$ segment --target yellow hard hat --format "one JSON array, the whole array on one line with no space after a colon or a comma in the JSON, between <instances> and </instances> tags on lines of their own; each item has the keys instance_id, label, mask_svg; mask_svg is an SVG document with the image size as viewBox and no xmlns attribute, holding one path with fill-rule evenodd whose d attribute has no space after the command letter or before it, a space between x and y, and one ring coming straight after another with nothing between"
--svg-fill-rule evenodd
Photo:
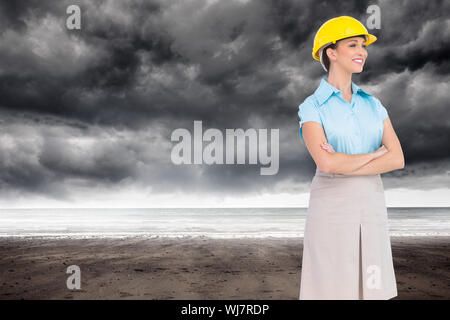
<instances>
[{"instance_id":1,"label":"yellow hard hat","mask_svg":"<svg viewBox=\"0 0 450 320\"><path fill-rule=\"evenodd\" d=\"M319 50L326 45L335 44L337 40L339 40L353 36L364 35L366 36L366 40L365 45L367 46L376 41L377 37L369 33L362 23L352 17L348 16L342 16L334 18L327 21L320 27L315 36L313 48L312 55L314 59L320 61Z\"/></svg>"}]
</instances>

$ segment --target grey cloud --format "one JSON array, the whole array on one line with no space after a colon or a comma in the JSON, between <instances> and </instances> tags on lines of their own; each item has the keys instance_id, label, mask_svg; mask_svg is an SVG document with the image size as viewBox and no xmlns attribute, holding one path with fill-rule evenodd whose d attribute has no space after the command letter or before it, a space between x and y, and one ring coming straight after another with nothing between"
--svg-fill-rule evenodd
<instances>
[{"instance_id":1,"label":"grey cloud","mask_svg":"<svg viewBox=\"0 0 450 320\"><path fill-rule=\"evenodd\" d=\"M298 133L297 106L315 90L323 74L321 67L310 55L314 33L325 20L338 15L351 15L364 22L367 17L366 9L369 4L379 4L382 11L382 29L370 31L378 36L378 41L368 47L369 58L363 74L353 76L356 83L379 98L387 109L403 147L407 169L384 175L400 184L420 172L427 173L439 185L445 185L445 179L436 179L437 170L446 170L449 160L450 124L448 120L450 24L448 1L380 1L375 3L367 1L250 1L246 3L219 1L206 6L207 1L82 1L78 2L82 10L82 31L64 29L65 9L70 1L24 1L2 2L0 7L0 187L5 195L13 191L38 193L58 198L70 198L77 181L82 181L85 188L132 185L152 188L156 192L204 192L240 195L282 189L283 182L298 191L311 179L315 167ZM280 171L275 177L259 176L259 166L174 166L170 161L170 135L173 129L183 127L192 130L193 120L203 120L203 128L280 128Z\"/></svg>"}]
</instances>

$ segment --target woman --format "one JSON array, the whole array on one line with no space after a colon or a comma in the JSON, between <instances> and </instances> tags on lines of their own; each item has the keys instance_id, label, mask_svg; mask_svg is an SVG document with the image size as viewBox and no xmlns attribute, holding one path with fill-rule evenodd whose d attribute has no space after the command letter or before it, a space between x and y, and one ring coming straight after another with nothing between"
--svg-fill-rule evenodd
<instances>
[{"instance_id":1,"label":"woman","mask_svg":"<svg viewBox=\"0 0 450 320\"><path fill-rule=\"evenodd\" d=\"M300 134L317 166L311 185L309 205L305 227L300 290L300 299L389 299L398 295L392 257L383 185L380 174L405 167L402 149L385 108L378 99L360 88L351 81L352 74L362 72L367 56L366 46L376 41L376 37L368 33L365 27L356 19L345 15L327 21L318 30L314 40L313 57L321 63L328 75L322 79L316 91L299 106Z\"/></svg>"}]
</instances>

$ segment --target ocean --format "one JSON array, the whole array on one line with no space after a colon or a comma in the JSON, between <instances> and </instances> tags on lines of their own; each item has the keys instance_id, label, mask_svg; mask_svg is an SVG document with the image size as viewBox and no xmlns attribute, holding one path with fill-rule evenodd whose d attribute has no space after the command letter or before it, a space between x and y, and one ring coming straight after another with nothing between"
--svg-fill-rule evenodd
<instances>
[{"instance_id":1,"label":"ocean","mask_svg":"<svg viewBox=\"0 0 450 320\"><path fill-rule=\"evenodd\" d=\"M93 238L118 238L139 236L144 237L176 237L203 236L215 238L303 237L307 208L170 208L150 209L0 209L0 237ZM391 236L450 236L450 208L397 208L388 208L389 230Z\"/></svg>"}]
</instances>

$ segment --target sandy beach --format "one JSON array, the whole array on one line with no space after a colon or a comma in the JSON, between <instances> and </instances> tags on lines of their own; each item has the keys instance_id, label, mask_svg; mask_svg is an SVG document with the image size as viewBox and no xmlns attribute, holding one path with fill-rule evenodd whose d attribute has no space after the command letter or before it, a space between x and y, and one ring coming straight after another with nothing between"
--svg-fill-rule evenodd
<instances>
[{"instance_id":1,"label":"sandy beach","mask_svg":"<svg viewBox=\"0 0 450 320\"><path fill-rule=\"evenodd\" d=\"M212 239L204 237L191 238L172 238L80 239L0 238L0 299L224 299L298 299L302 253L303 238L240 239ZM399 295L395 299L450 299L450 237L391 237L392 248ZM74 291L66 288L66 267L77 264L81 269L81 289Z\"/></svg>"}]
</instances>

